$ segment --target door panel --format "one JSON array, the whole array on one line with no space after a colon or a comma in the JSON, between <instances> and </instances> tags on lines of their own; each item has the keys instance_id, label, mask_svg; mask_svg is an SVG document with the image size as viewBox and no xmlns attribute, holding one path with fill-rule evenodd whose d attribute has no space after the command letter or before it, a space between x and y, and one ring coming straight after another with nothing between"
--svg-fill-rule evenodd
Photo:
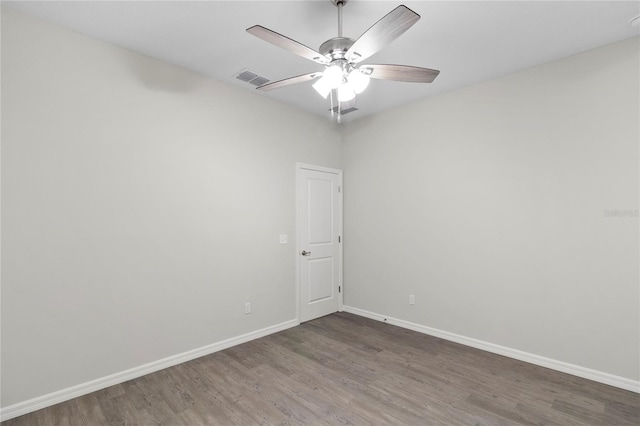
<instances>
[{"instance_id":1,"label":"door panel","mask_svg":"<svg viewBox=\"0 0 640 426\"><path fill-rule=\"evenodd\" d=\"M339 290L341 283L341 251L339 237L341 230L341 171L299 165L297 172L298 267L299 275L298 279L300 311L300 321L306 321L338 311L341 305L341 294Z\"/></svg>"},{"instance_id":2,"label":"door panel","mask_svg":"<svg viewBox=\"0 0 640 426\"><path fill-rule=\"evenodd\" d=\"M332 220L333 182L330 180L308 179L308 194L309 208L308 217L309 225L308 234L309 244L324 244L331 243L333 239L334 227Z\"/></svg>"},{"instance_id":3,"label":"door panel","mask_svg":"<svg viewBox=\"0 0 640 426\"><path fill-rule=\"evenodd\" d=\"M308 261L309 267L308 280L308 298L307 303L311 303L321 301L333 297L334 270L332 257L326 257L328 258L311 259Z\"/></svg>"}]
</instances>

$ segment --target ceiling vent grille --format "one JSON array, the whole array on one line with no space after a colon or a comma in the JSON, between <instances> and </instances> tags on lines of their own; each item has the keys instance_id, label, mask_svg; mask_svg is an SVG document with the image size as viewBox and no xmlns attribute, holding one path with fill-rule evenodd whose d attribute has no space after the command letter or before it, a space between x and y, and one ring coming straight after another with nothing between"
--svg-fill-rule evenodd
<instances>
[{"instance_id":1,"label":"ceiling vent grille","mask_svg":"<svg viewBox=\"0 0 640 426\"><path fill-rule=\"evenodd\" d=\"M340 110L340 115L345 115L347 114L358 110L358 108L354 107L347 107L349 108L344 108ZM338 113L338 106L336 106L332 108L334 109L329 109L329 111L333 111L334 113Z\"/></svg>"},{"instance_id":2,"label":"ceiling vent grille","mask_svg":"<svg viewBox=\"0 0 640 426\"><path fill-rule=\"evenodd\" d=\"M255 73L245 69L236 74L235 77L240 80L251 84L255 86L260 86L269 82L270 80Z\"/></svg>"},{"instance_id":3,"label":"ceiling vent grille","mask_svg":"<svg viewBox=\"0 0 640 426\"><path fill-rule=\"evenodd\" d=\"M260 86L265 84L269 82L270 80L264 77L258 76L253 79L249 81L249 83L256 86Z\"/></svg>"}]
</instances>

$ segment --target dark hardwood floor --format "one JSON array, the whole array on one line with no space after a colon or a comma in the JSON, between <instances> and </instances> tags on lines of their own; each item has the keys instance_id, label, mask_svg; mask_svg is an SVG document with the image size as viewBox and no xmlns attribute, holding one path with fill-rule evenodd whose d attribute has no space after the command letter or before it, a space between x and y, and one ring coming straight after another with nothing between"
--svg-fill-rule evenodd
<instances>
[{"instance_id":1,"label":"dark hardwood floor","mask_svg":"<svg viewBox=\"0 0 640 426\"><path fill-rule=\"evenodd\" d=\"M640 425L640 395L382 323L345 313L339 313L308 322L297 327L210 355L7 421L1 425L68 425L155 424L178 425L322 424L495 425L532 424L579 425Z\"/></svg>"}]
</instances>

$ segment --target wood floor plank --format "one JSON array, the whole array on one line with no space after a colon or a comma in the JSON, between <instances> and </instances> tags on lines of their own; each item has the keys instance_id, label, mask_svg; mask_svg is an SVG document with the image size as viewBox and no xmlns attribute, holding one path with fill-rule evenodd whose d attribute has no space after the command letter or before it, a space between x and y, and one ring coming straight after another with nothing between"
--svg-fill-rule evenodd
<instances>
[{"instance_id":1,"label":"wood floor plank","mask_svg":"<svg viewBox=\"0 0 640 426\"><path fill-rule=\"evenodd\" d=\"M203 357L4 422L1 426L146 425L154 424L173 425L367 425L401 424L414 425L640 425L640 395L601 384L346 313L336 313L287 330Z\"/></svg>"}]
</instances>

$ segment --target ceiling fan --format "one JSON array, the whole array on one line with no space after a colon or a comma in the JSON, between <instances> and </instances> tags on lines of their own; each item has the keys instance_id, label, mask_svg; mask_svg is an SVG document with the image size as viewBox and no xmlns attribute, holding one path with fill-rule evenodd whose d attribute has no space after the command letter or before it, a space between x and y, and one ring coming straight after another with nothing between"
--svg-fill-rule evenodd
<instances>
[{"instance_id":1,"label":"ceiling fan","mask_svg":"<svg viewBox=\"0 0 640 426\"><path fill-rule=\"evenodd\" d=\"M355 96L365 90L371 78L404 82L431 83L438 75L440 71L426 68L404 65L378 64L359 64L386 46L405 32L420 19L420 15L403 5L397 7L374 24L356 40L342 36L342 8L349 0L330 0L338 9L338 36L330 39L321 44L318 51L312 49L296 41L260 25L251 26L246 31L253 35L279 47L324 66L324 71L305 74L265 84L257 87L258 90L267 91L314 80L321 77L312 87L325 99L331 95L331 113L337 112L338 120L344 107L355 104ZM333 107L334 91L337 98L337 107Z\"/></svg>"}]
</instances>

